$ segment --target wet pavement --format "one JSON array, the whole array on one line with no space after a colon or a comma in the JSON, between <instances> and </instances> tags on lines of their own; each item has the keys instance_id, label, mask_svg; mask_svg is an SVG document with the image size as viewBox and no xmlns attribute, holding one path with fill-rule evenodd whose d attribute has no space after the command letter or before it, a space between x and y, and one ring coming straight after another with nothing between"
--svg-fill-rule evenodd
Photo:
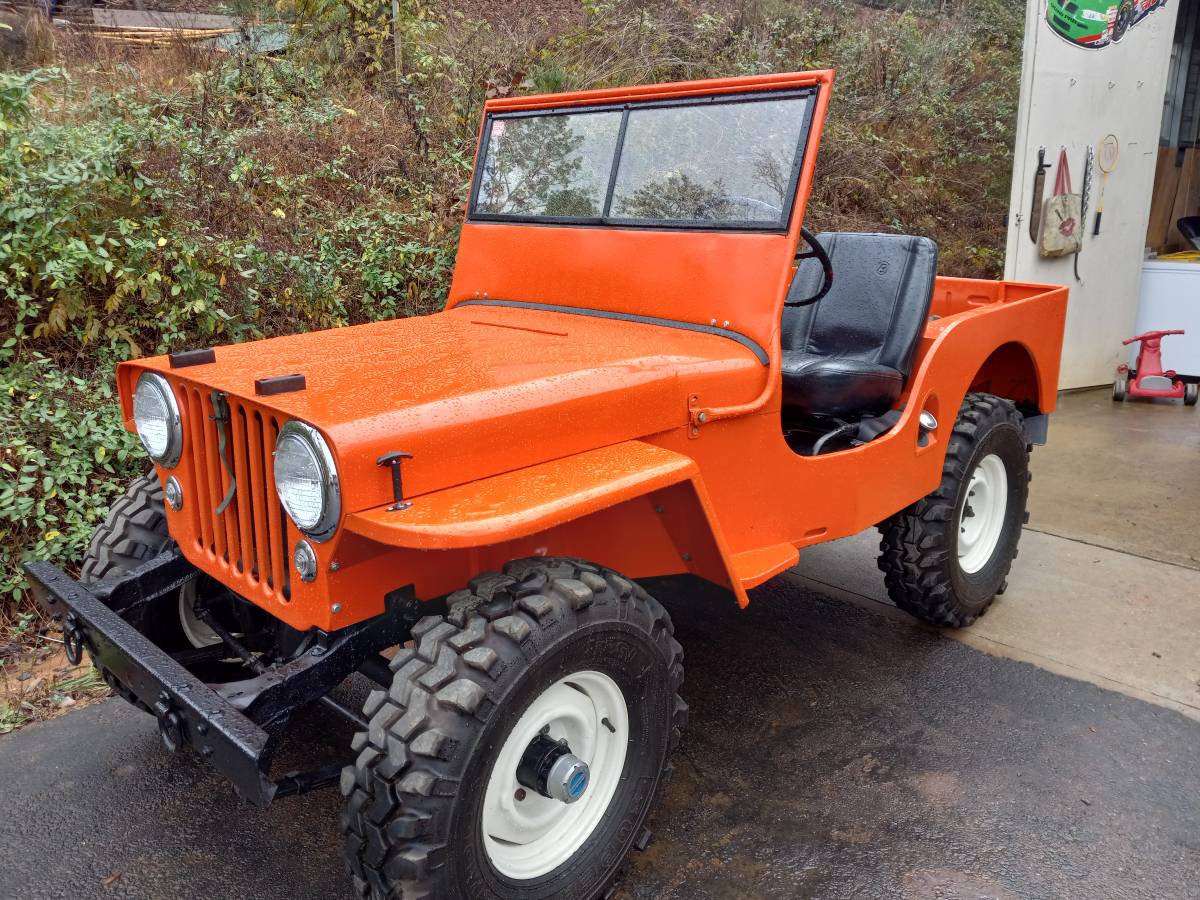
<instances>
[{"instance_id":1,"label":"wet pavement","mask_svg":"<svg viewBox=\"0 0 1200 900\"><path fill-rule=\"evenodd\" d=\"M784 576L753 592L750 609L739 612L727 595L694 585L665 595L685 649L691 726L676 760L676 775L652 823L656 838L647 851L636 855L616 894L621 898L827 897L832 898L1184 898L1200 896L1200 724L1175 712L1014 661L991 656L914 624L822 596ZM0 895L13 898L148 897L348 897L336 832L337 795L326 791L256 810L238 802L223 781L190 756L170 758L159 747L152 720L117 701L109 702L0 739L0 777L5 801L0 823ZM343 727L315 711L298 724L319 753L332 753L348 736Z\"/></svg>"}]
</instances>

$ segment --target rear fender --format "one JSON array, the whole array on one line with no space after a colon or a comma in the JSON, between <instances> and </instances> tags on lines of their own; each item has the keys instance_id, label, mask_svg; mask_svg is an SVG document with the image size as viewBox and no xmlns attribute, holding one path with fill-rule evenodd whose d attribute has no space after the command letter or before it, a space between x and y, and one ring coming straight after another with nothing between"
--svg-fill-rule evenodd
<instances>
[{"instance_id":1,"label":"rear fender","mask_svg":"<svg viewBox=\"0 0 1200 900\"><path fill-rule=\"evenodd\" d=\"M1028 347L1021 342L1011 341L997 348L983 362L970 386L970 391L987 393L1012 400L1023 412L1035 415L1042 411L1041 382L1036 362Z\"/></svg>"},{"instance_id":2,"label":"rear fender","mask_svg":"<svg viewBox=\"0 0 1200 900\"><path fill-rule=\"evenodd\" d=\"M639 441L629 441L412 498L412 506L399 511L383 506L347 516L338 577L348 596L374 596L369 608L353 609L352 618L371 616L374 606L383 604L380 583L396 588L412 583L419 598L431 599L457 589L481 571L500 568L511 559L538 556L575 556L602 564L633 578L690 573L732 589L743 607L748 601L740 579L735 577L732 562L695 463L689 456Z\"/></svg>"}]
</instances>

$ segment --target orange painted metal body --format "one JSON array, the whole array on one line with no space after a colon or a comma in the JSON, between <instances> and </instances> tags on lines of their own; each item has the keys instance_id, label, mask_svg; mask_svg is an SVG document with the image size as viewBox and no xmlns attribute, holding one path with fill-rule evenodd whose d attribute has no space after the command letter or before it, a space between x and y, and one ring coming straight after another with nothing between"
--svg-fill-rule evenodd
<instances>
[{"instance_id":1,"label":"orange painted metal body","mask_svg":"<svg viewBox=\"0 0 1200 900\"><path fill-rule=\"evenodd\" d=\"M487 112L812 86L817 90L808 145L787 233L743 233L466 222L446 310L438 314L217 348L215 362L173 371L165 356L123 364L117 375L127 426L132 428L130 396L141 370L159 370L174 386L185 421L184 457L172 471L185 490L183 509L167 512L171 532L188 560L294 627L336 629L381 613L387 592L411 586L421 600L445 595L482 571L526 555L574 555L606 564L633 578L690 572L728 586L744 605L747 589L796 563L800 548L867 528L925 495L938 484L949 429L964 393L973 388L1006 396L1042 413L1053 410L1066 302L1066 288L940 278L896 428L868 445L815 457L799 457L787 446L781 429L780 322L833 75L814 72L489 101ZM289 578L290 550L301 535L280 511L273 485L270 449L280 426L295 417L324 434L340 472L343 518L331 540L314 545L321 565L311 584ZM230 483L216 455L209 393L225 392L234 411L228 458L238 480L236 500L221 517L213 512ZM375 460L392 449L413 454L402 470L409 509L392 511L390 475ZM254 379L298 372L306 375L306 390L256 399ZM726 329L723 334L575 313L572 309L633 314ZM917 417L927 409L943 424L919 447ZM549 304L561 310L495 304L497 300Z\"/></svg>"}]
</instances>

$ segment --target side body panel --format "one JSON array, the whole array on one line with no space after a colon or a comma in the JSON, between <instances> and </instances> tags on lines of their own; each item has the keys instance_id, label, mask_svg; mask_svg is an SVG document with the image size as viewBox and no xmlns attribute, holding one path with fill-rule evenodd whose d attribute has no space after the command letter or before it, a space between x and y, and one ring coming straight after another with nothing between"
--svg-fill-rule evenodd
<instances>
[{"instance_id":1,"label":"side body panel","mask_svg":"<svg viewBox=\"0 0 1200 900\"><path fill-rule=\"evenodd\" d=\"M691 572L730 587L744 606L747 590L796 563L799 548L853 534L886 518L934 489L940 477L947 439L966 391L989 390L1010 398L1031 414L1052 412L1067 289L940 278L932 319L922 340L900 422L890 433L865 446L813 458L797 456L784 442L779 417L779 393L757 414L680 428L418 498L418 515L392 514L382 507L350 517L346 527L362 538L396 547L406 572L430 570L417 583L420 597L426 584L440 583L446 567L467 573L525 555L581 555L637 577ZM934 414L940 425L923 446L919 440L918 415L924 409ZM415 549L442 551L417 556Z\"/></svg>"}]
</instances>

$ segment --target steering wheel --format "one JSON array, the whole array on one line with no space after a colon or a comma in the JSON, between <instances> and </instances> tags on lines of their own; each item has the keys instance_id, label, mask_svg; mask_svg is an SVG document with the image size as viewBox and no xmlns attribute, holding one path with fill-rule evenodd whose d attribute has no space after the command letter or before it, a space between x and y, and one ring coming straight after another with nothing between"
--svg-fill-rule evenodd
<instances>
[{"instance_id":1,"label":"steering wheel","mask_svg":"<svg viewBox=\"0 0 1200 900\"><path fill-rule=\"evenodd\" d=\"M832 287L834 279L833 267L827 252L814 235L806 229L801 227L801 235L810 249L804 252L798 252L795 258L796 263L809 259L816 259L821 263L823 270L823 283L819 291L814 295L805 299L796 301L789 301L785 299L784 305L788 307L796 307L805 306L815 303L824 297Z\"/></svg>"}]
</instances>

